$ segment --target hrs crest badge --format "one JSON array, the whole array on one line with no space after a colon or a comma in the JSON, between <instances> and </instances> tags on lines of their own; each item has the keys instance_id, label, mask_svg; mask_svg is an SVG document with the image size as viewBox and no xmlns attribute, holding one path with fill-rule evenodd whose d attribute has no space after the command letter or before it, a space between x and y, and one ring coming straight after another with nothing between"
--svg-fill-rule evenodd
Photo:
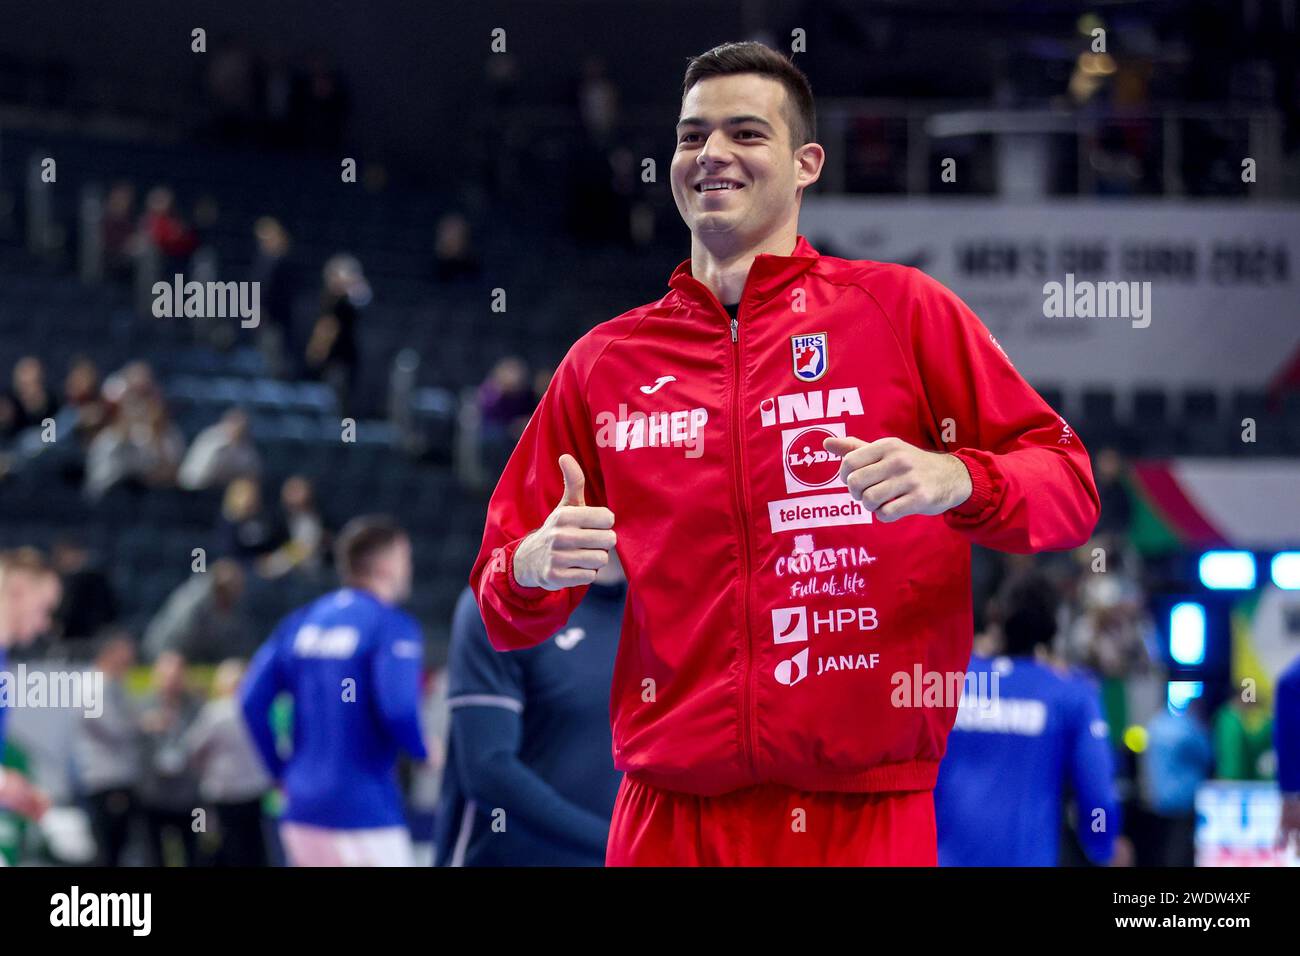
<instances>
[{"instance_id":1,"label":"hrs crest badge","mask_svg":"<svg viewBox=\"0 0 1300 956\"><path fill-rule=\"evenodd\" d=\"M800 382L813 382L822 378L827 371L828 359L828 333L817 333L791 336L793 373Z\"/></svg>"}]
</instances>

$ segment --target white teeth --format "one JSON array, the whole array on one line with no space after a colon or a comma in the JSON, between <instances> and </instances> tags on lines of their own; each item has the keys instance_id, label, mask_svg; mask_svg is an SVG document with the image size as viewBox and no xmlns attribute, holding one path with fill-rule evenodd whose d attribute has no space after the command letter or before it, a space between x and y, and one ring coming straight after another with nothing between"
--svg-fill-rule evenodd
<instances>
[{"instance_id":1,"label":"white teeth","mask_svg":"<svg viewBox=\"0 0 1300 956\"><path fill-rule=\"evenodd\" d=\"M714 191L726 189L734 190L740 188L737 184L726 182L728 183L702 183L698 188L700 192L710 191Z\"/></svg>"}]
</instances>

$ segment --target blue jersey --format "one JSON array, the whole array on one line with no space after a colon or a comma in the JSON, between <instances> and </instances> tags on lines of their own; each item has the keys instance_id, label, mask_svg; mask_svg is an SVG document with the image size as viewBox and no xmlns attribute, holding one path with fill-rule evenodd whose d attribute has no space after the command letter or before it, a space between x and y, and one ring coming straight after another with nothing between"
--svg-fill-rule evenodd
<instances>
[{"instance_id":1,"label":"blue jersey","mask_svg":"<svg viewBox=\"0 0 1300 956\"><path fill-rule=\"evenodd\" d=\"M1058 863L1065 782L1070 782L1078 809L1078 835L1085 853L1096 863L1110 859L1120 823L1113 773L1114 762L1095 684L1081 676L1063 675L1029 658L973 658L970 662L968 687L982 689L976 702L963 698L934 791L940 866L1053 866Z\"/></svg>"},{"instance_id":2,"label":"blue jersey","mask_svg":"<svg viewBox=\"0 0 1300 956\"><path fill-rule=\"evenodd\" d=\"M361 590L342 588L287 616L254 657L241 689L241 704L253 738L272 775L282 782L288 802L283 819L329 828L356 829L402 825L405 821L394 771L399 747L421 760L426 758L418 714L423 647L418 626L411 617ZM268 716L273 700L283 691L293 697L292 754L285 760L278 752Z\"/></svg>"},{"instance_id":3,"label":"blue jersey","mask_svg":"<svg viewBox=\"0 0 1300 956\"><path fill-rule=\"evenodd\" d=\"M592 585L564 628L539 646L502 654L491 647L471 590L464 590L454 616L450 649L448 702L451 709L451 736L438 817L437 863L451 866L603 865L613 804L621 777L613 765L609 707L611 683L624 605L624 586Z\"/></svg>"},{"instance_id":4,"label":"blue jersey","mask_svg":"<svg viewBox=\"0 0 1300 956\"><path fill-rule=\"evenodd\" d=\"M1276 688L1276 713L1274 725L1274 734L1279 786L1281 791L1288 794L1300 793L1300 657L1282 673Z\"/></svg>"}]
</instances>

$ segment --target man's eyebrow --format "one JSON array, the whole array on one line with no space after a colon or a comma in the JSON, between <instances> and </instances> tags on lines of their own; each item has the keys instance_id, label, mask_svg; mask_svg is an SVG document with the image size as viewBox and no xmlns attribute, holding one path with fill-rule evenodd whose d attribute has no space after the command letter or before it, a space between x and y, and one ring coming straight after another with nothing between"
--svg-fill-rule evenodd
<instances>
[{"instance_id":1,"label":"man's eyebrow","mask_svg":"<svg viewBox=\"0 0 1300 956\"><path fill-rule=\"evenodd\" d=\"M759 116L753 115L741 115L728 118L723 122L727 125L738 125L748 123L760 124L770 129L774 129L771 123ZM707 125L707 120L700 117L684 117L677 122L676 129L685 126L700 126Z\"/></svg>"}]
</instances>

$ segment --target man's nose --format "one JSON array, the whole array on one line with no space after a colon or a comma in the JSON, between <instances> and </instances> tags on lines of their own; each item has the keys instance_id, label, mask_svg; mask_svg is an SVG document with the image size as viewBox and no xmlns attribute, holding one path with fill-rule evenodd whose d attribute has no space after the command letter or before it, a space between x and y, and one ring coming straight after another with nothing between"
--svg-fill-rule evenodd
<instances>
[{"instance_id":1,"label":"man's nose","mask_svg":"<svg viewBox=\"0 0 1300 956\"><path fill-rule=\"evenodd\" d=\"M720 131L716 131L707 138L697 157L699 164L707 168L715 168L725 164L730 161L730 156L725 135Z\"/></svg>"}]
</instances>

